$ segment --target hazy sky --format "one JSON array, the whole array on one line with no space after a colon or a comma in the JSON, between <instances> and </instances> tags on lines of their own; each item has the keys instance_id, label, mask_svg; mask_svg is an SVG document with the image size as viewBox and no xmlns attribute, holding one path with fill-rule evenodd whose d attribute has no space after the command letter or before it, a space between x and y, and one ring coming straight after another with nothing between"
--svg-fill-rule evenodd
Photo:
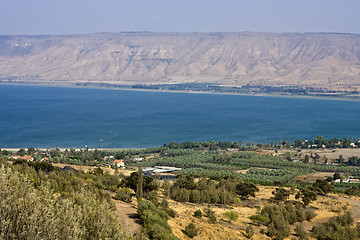
<instances>
[{"instance_id":1,"label":"hazy sky","mask_svg":"<svg viewBox=\"0 0 360 240\"><path fill-rule=\"evenodd\" d=\"M0 0L0 34L64 34L104 32L143 31L170 32L238 32L243 31L266 32L335 32L360 33L360 0L229 0Z\"/></svg>"}]
</instances>

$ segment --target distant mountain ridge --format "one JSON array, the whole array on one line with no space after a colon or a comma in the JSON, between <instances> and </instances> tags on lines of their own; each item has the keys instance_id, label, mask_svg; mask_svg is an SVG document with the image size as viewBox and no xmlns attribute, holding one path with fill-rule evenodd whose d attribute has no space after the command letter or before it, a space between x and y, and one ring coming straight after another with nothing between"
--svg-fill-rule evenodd
<instances>
[{"instance_id":1,"label":"distant mountain ridge","mask_svg":"<svg viewBox=\"0 0 360 240\"><path fill-rule=\"evenodd\" d=\"M317 87L327 89L343 89L360 91L360 34L312 33L256 33L250 32L228 33L170 33L130 32L128 33L106 33L75 35L43 36L0 36L0 80L4 82L11 81L55 83L73 83L78 82L124 84L132 85L137 84L172 84L196 82L212 83L229 86L242 86L246 85L273 86Z\"/></svg>"}]
</instances>

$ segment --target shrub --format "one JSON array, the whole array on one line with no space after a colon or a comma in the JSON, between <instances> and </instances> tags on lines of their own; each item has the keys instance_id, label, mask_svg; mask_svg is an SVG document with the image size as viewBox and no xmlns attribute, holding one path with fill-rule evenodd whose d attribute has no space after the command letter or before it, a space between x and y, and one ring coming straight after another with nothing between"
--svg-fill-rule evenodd
<instances>
[{"instance_id":1,"label":"shrub","mask_svg":"<svg viewBox=\"0 0 360 240\"><path fill-rule=\"evenodd\" d=\"M289 223L285 220L283 216L279 215L275 215L271 220L271 222L268 226L268 232L269 236L274 237L277 239L281 240L290 235L290 228Z\"/></svg>"},{"instance_id":2,"label":"shrub","mask_svg":"<svg viewBox=\"0 0 360 240\"><path fill-rule=\"evenodd\" d=\"M294 230L297 236L298 236L300 240L307 240L308 238L308 234L304 229L302 225L303 224L298 224L295 228Z\"/></svg>"},{"instance_id":3,"label":"shrub","mask_svg":"<svg viewBox=\"0 0 360 240\"><path fill-rule=\"evenodd\" d=\"M193 216L199 218L203 217L202 216L202 213L200 209L196 211L195 211Z\"/></svg>"},{"instance_id":4,"label":"shrub","mask_svg":"<svg viewBox=\"0 0 360 240\"><path fill-rule=\"evenodd\" d=\"M230 223L231 221L235 221L237 220L239 216L237 212L233 211L226 211L224 214L225 217L229 219Z\"/></svg>"},{"instance_id":5,"label":"shrub","mask_svg":"<svg viewBox=\"0 0 360 240\"><path fill-rule=\"evenodd\" d=\"M149 201L145 200L140 200L138 206L138 213L142 221L145 231L150 239L177 239L172 235L172 231L170 227L167 222L168 218L167 213L161 210L157 209L153 203Z\"/></svg>"},{"instance_id":6,"label":"shrub","mask_svg":"<svg viewBox=\"0 0 360 240\"><path fill-rule=\"evenodd\" d=\"M250 239L254 235L254 231L252 226L248 226L246 229L246 237Z\"/></svg>"},{"instance_id":7,"label":"shrub","mask_svg":"<svg viewBox=\"0 0 360 240\"><path fill-rule=\"evenodd\" d=\"M289 198L290 192L291 191L289 191L284 188L276 188L276 191L272 192L273 195L274 193L274 199L277 201L284 201Z\"/></svg>"},{"instance_id":8,"label":"shrub","mask_svg":"<svg viewBox=\"0 0 360 240\"><path fill-rule=\"evenodd\" d=\"M60 172L53 172L49 175L45 175L38 173L33 169L22 168L22 173L16 171L15 169L0 167L0 220L1 224L0 239L106 239L104 238L116 239L123 238L128 239L125 228L118 228L116 218L113 214L114 212L111 205L105 196L93 188L89 189L88 188L78 187L76 177L71 174L67 174ZM62 186L57 189L62 190L66 189L68 193L66 198L60 196L60 194L55 194L51 188L56 185L58 179ZM41 182L34 182L28 178L28 172L32 177L41 178Z\"/></svg>"},{"instance_id":9,"label":"shrub","mask_svg":"<svg viewBox=\"0 0 360 240\"><path fill-rule=\"evenodd\" d=\"M313 227L311 231L312 232L312 236L318 239L341 239L346 240L359 239L360 235L359 227L355 228L352 226L353 222L353 218L351 217L350 213L344 213L346 214L335 217L330 218L326 223L322 223Z\"/></svg>"},{"instance_id":10,"label":"shrub","mask_svg":"<svg viewBox=\"0 0 360 240\"><path fill-rule=\"evenodd\" d=\"M209 222L213 224L214 223L215 223L217 219L216 218L215 212L212 209L211 211L211 207L209 206L204 209L205 216L209 218Z\"/></svg>"},{"instance_id":11,"label":"shrub","mask_svg":"<svg viewBox=\"0 0 360 240\"><path fill-rule=\"evenodd\" d=\"M168 215L172 218L175 218L177 216L177 212L172 208L169 208L165 210Z\"/></svg>"},{"instance_id":12,"label":"shrub","mask_svg":"<svg viewBox=\"0 0 360 240\"><path fill-rule=\"evenodd\" d=\"M243 200L246 199L251 196L255 197L255 193L259 191L258 187L253 183L249 182L245 182L241 183L240 182L237 186L236 184L236 192Z\"/></svg>"},{"instance_id":13,"label":"shrub","mask_svg":"<svg viewBox=\"0 0 360 240\"><path fill-rule=\"evenodd\" d=\"M265 224L265 225L269 223L270 221L271 220L267 217L266 217L259 215L253 215L249 217L250 219L251 220L261 224Z\"/></svg>"},{"instance_id":14,"label":"shrub","mask_svg":"<svg viewBox=\"0 0 360 240\"><path fill-rule=\"evenodd\" d=\"M122 189L118 189L115 196L114 197L115 199L130 203L132 198L131 193L132 195L131 189L127 188L120 188Z\"/></svg>"},{"instance_id":15,"label":"shrub","mask_svg":"<svg viewBox=\"0 0 360 240\"><path fill-rule=\"evenodd\" d=\"M189 223L191 224L188 224L185 228L184 232L188 237L192 238L198 235L196 227L193 223Z\"/></svg>"}]
</instances>

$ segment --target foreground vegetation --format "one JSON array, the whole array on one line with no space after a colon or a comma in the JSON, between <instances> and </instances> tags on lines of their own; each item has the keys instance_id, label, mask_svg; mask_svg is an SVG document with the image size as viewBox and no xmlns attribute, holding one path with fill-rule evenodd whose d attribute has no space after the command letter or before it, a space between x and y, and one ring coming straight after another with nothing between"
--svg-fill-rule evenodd
<instances>
[{"instance_id":1,"label":"foreground vegetation","mask_svg":"<svg viewBox=\"0 0 360 240\"><path fill-rule=\"evenodd\" d=\"M360 228L355 225L356 220L342 208L333 210L337 213L319 225L311 222L316 218L317 208L312 204L321 198L324 203L326 194L334 192L360 197L360 184L341 182L336 184L334 180L343 180L350 175L354 178L360 177L360 159L356 156L328 159L315 153L300 150L335 145L349 148L352 142L356 149L358 142L344 139L339 141L325 139L318 137L313 141L305 141L301 140L290 143L249 144L228 142L170 143L158 148L121 150L55 149L41 150L33 148L21 149L15 153L0 149L1 160L0 167L0 239L154 239L201 238L209 224L236 229L241 222L241 238L250 238L255 235L268 238L283 239L290 236L302 239L314 238L321 239L357 239L360 235ZM136 206L142 230L131 234L128 228L119 223L113 201L122 201ZM150 172L145 167L164 166L181 168L181 171L166 174L174 180L157 181L160 175ZM317 172L329 173L328 177L309 182L297 180L293 178ZM264 189L261 185L272 186L271 196L259 199L258 194ZM117 168L113 163L114 159L124 159L126 170ZM239 216L244 209L250 212L246 220L239 221ZM71 167L57 168L52 163L75 164ZM86 171L74 169L75 165L93 166ZM192 221L183 222L180 231L175 229L180 226L174 222L182 221L181 217ZM34 160L13 159L18 156L31 156ZM195 208L192 212L188 210L183 211L180 207L189 209L189 205ZM307 223L311 223L311 229L306 228ZM111 174L105 170L114 169ZM223 208L216 212L214 208Z\"/></svg>"},{"instance_id":2,"label":"foreground vegetation","mask_svg":"<svg viewBox=\"0 0 360 240\"><path fill-rule=\"evenodd\" d=\"M50 165L44 164L36 170L35 165L21 164L10 165L2 160L0 164L0 239L109 239L131 239L125 226L119 225L112 205L109 196L104 195L99 189L88 184L84 186L83 179L83 175L75 173L65 173L55 169Z\"/></svg>"}]
</instances>

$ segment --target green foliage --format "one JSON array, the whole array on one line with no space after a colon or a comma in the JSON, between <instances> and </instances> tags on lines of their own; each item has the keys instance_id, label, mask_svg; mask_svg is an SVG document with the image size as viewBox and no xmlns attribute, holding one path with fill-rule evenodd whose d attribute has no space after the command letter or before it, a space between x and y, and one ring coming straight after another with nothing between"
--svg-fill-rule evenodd
<instances>
[{"instance_id":1,"label":"green foliage","mask_svg":"<svg viewBox=\"0 0 360 240\"><path fill-rule=\"evenodd\" d=\"M304 229L302 224L298 224L295 228L294 230L296 234L299 238L301 240L308 240L309 238L308 239L308 234Z\"/></svg>"},{"instance_id":2,"label":"green foliage","mask_svg":"<svg viewBox=\"0 0 360 240\"><path fill-rule=\"evenodd\" d=\"M250 220L251 219L258 222L265 222L261 217L266 218L264 219L269 220L265 223L268 227L268 235L276 238L277 239L283 239L290 234L290 225L291 225L297 222L301 222L305 220L310 220L315 216L310 210L305 210L303 206L297 202L288 202L285 204L271 204L265 205L261 212L261 216L257 215L250 216Z\"/></svg>"},{"instance_id":3,"label":"green foliage","mask_svg":"<svg viewBox=\"0 0 360 240\"><path fill-rule=\"evenodd\" d=\"M334 186L330 185L327 181L323 180L317 179L315 183L314 182L310 189L317 193L318 194L326 194L330 192L334 189Z\"/></svg>"},{"instance_id":4,"label":"green foliage","mask_svg":"<svg viewBox=\"0 0 360 240\"><path fill-rule=\"evenodd\" d=\"M170 217L175 218L177 216L177 212L174 209L170 208L169 207L168 200L167 202L166 198L163 198L163 200L160 205L160 209L165 211Z\"/></svg>"},{"instance_id":5,"label":"green foliage","mask_svg":"<svg viewBox=\"0 0 360 240\"><path fill-rule=\"evenodd\" d=\"M170 198L176 201L182 202L205 203L209 203L230 204L234 202L236 198L235 187L238 180L229 178L223 179L216 181L209 179L202 178L198 182L194 182L193 178L188 176L186 177L178 176L173 185L170 189Z\"/></svg>"},{"instance_id":6,"label":"green foliage","mask_svg":"<svg viewBox=\"0 0 360 240\"><path fill-rule=\"evenodd\" d=\"M315 201L317 198L317 193L309 188L304 187L303 186L295 196L296 199L302 198L304 205L307 205L313 201Z\"/></svg>"},{"instance_id":7,"label":"green foliage","mask_svg":"<svg viewBox=\"0 0 360 240\"><path fill-rule=\"evenodd\" d=\"M359 196L360 194L360 187L358 186L352 186L350 187L345 190L345 194L353 196Z\"/></svg>"},{"instance_id":8,"label":"green foliage","mask_svg":"<svg viewBox=\"0 0 360 240\"><path fill-rule=\"evenodd\" d=\"M172 231L170 227L167 222L168 218L167 213L161 210L157 209L155 205L149 201L145 200L139 200L137 212L141 219L146 233L150 239L178 239L172 235Z\"/></svg>"},{"instance_id":9,"label":"green foliage","mask_svg":"<svg viewBox=\"0 0 360 240\"><path fill-rule=\"evenodd\" d=\"M8 167L2 166L0 169L0 220L1 224L0 239L103 239L107 238L118 239L128 239L131 237L126 234L126 229L122 227L121 233L118 228L110 200L92 188L84 188L80 180L81 187L76 186L78 183L74 175L64 175L60 172L55 171L48 175L36 172L33 167L19 166ZM66 194L62 197L55 195L53 187L58 180L62 178L66 176L67 180L62 188L70 192L74 192L77 194ZM75 185L68 184L74 179ZM32 181L36 176L40 181Z\"/></svg>"},{"instance_id":10,"label":"green foliage","mask_svg":"<svg viewBox=\"0 0 360 240\"><path fill-rule=\"evenodd\" d=\"M348 212L343 215L342 215L335 217L330 218L326 223L324 223L314 226L311 231L312 232L312 236L316 238L317 239L337 239L346 240L359 239L360 237L360 233L359 228L356 228L352 226L354 220L349 212Z\"/></svg>"},{"instance_id":11,"label":"green foliage","mask_svg":"<svg viewBox=\"0 0 360 240\"><path fill-rule=\"evenodd\" d=\"M175 218L177 216L177 212L172 208L169 208L165 210L168 215L172 218Z\"/></svg>"},{"instance_id":12,"label":"green foliage","mask_svg":"<svg viewBox=\"0 0 360 240\"><path fill-rule=\"evenodd\" d=\"M250 182L243 182L236 185L236 192L242 199L246 199L251 196L254 197L255 197L255 193L259 191L258 187L254 184Z\"/></svg>"},{"instance_id":13,"label":"green foliage","mask_svg":"<svg viewBox=\"0 0 360 240\"><path fill-rule=\"evenodd\" d=\"M290 228L289 223L285 220L283 216L279 215L274 215L276 216L273 216L269 225L268 226L268 235L272 237L275 237L275 239L281 240L290 235Z\"/></svg>"},{"instance_id":14,"label":"green foliage","mask_svg":"<svg viewBox=\"0 0 360 240\"><path fill-rule=\"evenodd\" d=\"M189 223L185 228L184 232L188 237L193 238L198 235L198 234L195 224L191 223Z\"/></svg>"},{"instance_id":15,"label":"green foliage","mask_svg":"<svg viewBox=\"0 0 360 240\"><path fill-rule=\"evenodd\" d=\"M142 197L143 193L143 173L142 168L139 168L137 174L136 191L136 197L138 201L140 201Z\"/></svg>"},{"instance_id":16,"label":"green foliage","mask_svg":"<svg viewBox=\"0 0 360 240\"><path fill-rule=\"evenodd\" d=\"M245 232L246 230L246 237L250 239L251 238L252 238L254 234L254 230L252 226L250 225L246 228Z\"/></svg>"},{"instance_id":17,"label":"green foliage","mask_svg":"<svg viewBox=\"0 0 360 240\"><path fill-rule=\"evenodd\" d=\"M132 193L131 189L127 188L122 188L118 189L115 196L114 197L115 199L130 203L132 198Z\"/></svg>"},{"instance_id":18,"label":"green foliage","mask_svg":"<svg viewBox=\"0 0 360 240\"><path fill-rule=\"evenodd\" d=\"M224 217L228 218L231 223L231 221L235 221L237 220L239 216L237 212L233 211L227 211L223 214L224 216Z\"/></svg>"},{"instance_id":19,"label":"green foliage","mask_svg":"<svg viewBox=\"0 0 360 240\"><path fill-rule=\"evenodd\" d=\"M276 188L276 190L271 194L274 194L274 200L279 201L284 201L288 199L290 194L290 191L285 189L286 188Z\"/></svg>"},{"instance_id":20,"label":"green foliage","mask_svg":"<svg viewBox=\"0 0 360 240\"><path fill-rule=\"evenodd\" d=\"M202 211L199 209L195 211L193 216L199 218L203 217L202 216Z\"/></svg>"},{"instance_id":21,"label":"green foliage","mask_svg":"<svg viewBox=\"0 0 360 240\"><path fill-rule=\"evenodd\" d=\"M251 220L257 223L266 225L267 224L271 221L270 220L268 217L259 215L255 214L257 215L253 215L249 217L250 219Z\"/></svg>"},{"instance_id":22,"label":"green foliage","mask_svg":"<svg viewBox=\"0 0 360 240\"><path fill-rule=\"evenodd\" d=\"M209 221L212 225L213 224L215 223L217 219L214 211L210 209L212 208L209 206L205 208L204 211L204 215L209 218Z\"/></svg>"}]
</instances>

